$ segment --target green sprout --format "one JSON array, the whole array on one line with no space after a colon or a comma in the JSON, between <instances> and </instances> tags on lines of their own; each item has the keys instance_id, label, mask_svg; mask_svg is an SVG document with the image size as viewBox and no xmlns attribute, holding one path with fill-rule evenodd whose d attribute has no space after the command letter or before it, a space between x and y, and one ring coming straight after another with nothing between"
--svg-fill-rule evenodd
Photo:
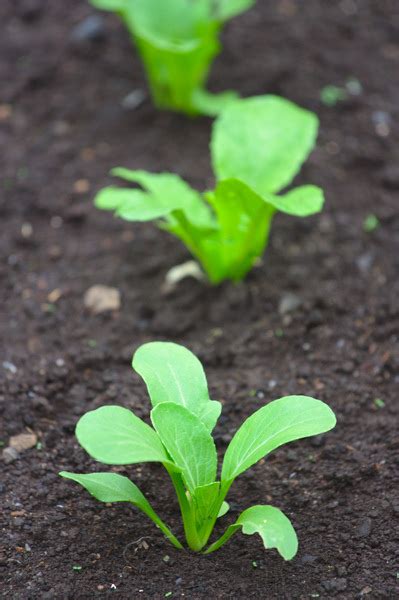
<instances>
[{"instance_id":1,"label":"green sprout","mask_svg":"<svg viewBox=\"0 0 399 600\"><path fill-rule=\"evenodd\" d=\"M333 85L328 85L323 87L320 93L321 102L327 106L332 107L339 103L347 98L347 94L344 88Z\"/></svg>"},{"instance_id":2,"label":"green sprout","mask_svg":"<svg viewBox=\"0 0 399 600\"><path fill-rule=\"evenodd\" d=\"M277 508L267 505L258 505L247 508L219 539L208 545L216 521L228 512L227 494L236 478L260 460L285 443L326 432L335 426L336 420L333 411L321 401L305 396L287 396L269 403L252 414L235 433L225 453L220 475L218 473L216 448L211 433L221 412L221 403L210 399L205 374L201 363L188 349L176 344L164 342L153 342L142 345L134 354L132 366L146 383L153 408L151 412L152 427L133 414L130 410L119 406L104 406L87 413L79 419L76 429L76 436L81 445L95 460L108 465L128 465L144 462L160 462L169 474L179 503L187 544L191 550L206 554L216 551L238 530L250 535L256 533L260 535L266 548L275 548L286 561L296 556L298 543L296 533L287 516ZM128 502L140 509L153 521L175 547L181 549L182 545L169 528L161 519L136 485L127 477L111 472L79 474L62 471L59 475L79 483L97 499L105 503Z\"/></svg>"},{"instance_id":3,"label":"green sprout","mask_svg":"<svg viewBox=\"0 0 399 600\"><path fill-rule=\"evenodd\" d=\"M380 223L377 217L373 214L370 214L364 219L363 224L363 229L366 233L370 233L377 229L379 227Z\"/></svg>"},{"instance_id":4,"label":"green sprout","mask_svg":"<svg viewBox=\"0 0 399 600\"><path fill-rule=\"evenodd\" d=\"M140 54L144 64L151 93L156 106L192 115L205 114L213 116L219 112L220 108L237 96L235 92L226 92L219 94L212 94L206 91L205 86L211 64L221 48L219 38L221 30L225 22L248 9L254 4L254 0L89 0L95 7L117 13L126 26Z\"/></svg>"},{"instance_id":5,"label":"green sprout","mask_svg":"<svg viewBox=\"0 0 399 600\"><path fill-rule=\"evenodd\" d=\"M314 114L276 96L262 96L232 102L214 122L210 147L216 186L215 190L199 193L177 175L169 173L151 173L123 168L112 169L114 175L140 185L143 189L121 188L112 186L102 189L95 198L97 208L113 211L115 215L129 221L144 221L157 220L158 226L179 238L201 265L211 283L217 284L224 280L240 281L263 253L268 241L273 216L278 211L303 218L321 211L324 200L322 190L314 185L303 185L276 195L290 184L314 146L318 128L318 120Z\"/></svg>"},{"instance_id":6,"label":"green sprout","mask_svg":"<svg viewBox=\"0 0 399 600\"><path fill-rule=\"evenodd\" d=\"M385 407L385 403L382 399L378 398L375 398L374 400L374 404L376 408L380 409Z\"/></svg>"}]
</instances>

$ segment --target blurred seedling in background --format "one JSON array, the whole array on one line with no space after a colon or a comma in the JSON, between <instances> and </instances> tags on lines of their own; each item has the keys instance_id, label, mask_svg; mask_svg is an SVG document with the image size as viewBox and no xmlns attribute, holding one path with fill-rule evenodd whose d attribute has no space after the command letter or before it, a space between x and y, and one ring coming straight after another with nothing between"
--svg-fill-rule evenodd
<instances>
[{"instance_id":1,"label":"blurred seedling in background","mask_svg":"<svg viewBox=\"0 0 399 600\"><path fill-rule=\"evenodd\" d=\"M263 253L268 241L273 217L278 211L303 218L322 210L324 199L322 190L314 185L304 185L279 193L289 186L314 146L318 129L318 118L313 114L284 99L269 95L234 101L226 107L214 122L210 147L216 186L214 190L201 193L192 188L176 174L164 173L157 174L120 168L113 169L111 174L140 185L144 189L106 187L97 194L95 201L97 208L113 211L115 215L129 221L145 221L156 220L158 226L179 238L198 261L211 283L217 284L224 280L241 281Z\"/></svg>"},{"instance_id":2,"label":"blurred seedling in background","mask_svg":"<svg viewBox=\"0 0 399 600\"><path fill-rule=\"evenodd\" d=\"M225 104L238 95L234 92L226 92L219 94L212 94L206 91L205 86L212 61L222 49L219 40L221 30L226 21L250 8L256 0L89 0L95 7L117 13L125 24L142 58L153 100L157 107L185 113L189 115L204 114L215 116Z\"/></svg>"}]
</instances>

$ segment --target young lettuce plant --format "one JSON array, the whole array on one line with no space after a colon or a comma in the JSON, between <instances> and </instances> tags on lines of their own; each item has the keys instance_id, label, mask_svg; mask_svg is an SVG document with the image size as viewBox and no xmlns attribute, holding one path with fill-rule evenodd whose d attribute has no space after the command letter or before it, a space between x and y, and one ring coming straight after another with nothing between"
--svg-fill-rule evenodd
<instances>
[{"instance_id":1,"label":"young lettuce plant","mask_svg":"<svg viewBox=\"0 0 399 600\"><path fill-rule=\"evenodd\" d=\"M219 539L208 545L208 541L217 520L230 509L226 501L227 493L237 477L261 459L285 443L328 431L335 426L336 420L333 411L321 401L305 396L287 396L271 402L251 415L236 432L227 449L219 477L217 466L217 453L211 433L221 412L221 403L210 399L205 375L201 363L188 349L172 343L154 342L142 345L133 356L133 367L146 383L153 408L151 412L152 428L129 410L118 406L105 406L86 413L77 424L76 435L81 446L97 461L110 465L129 465L141 462L161 462L166 469L174 486L180 507L186 540L190 549L207 554L217 550L240 528L244 534L259 533L266 548L276 548L284 559L289 560L295 556L298 544L295 530L287 517L277 508L267 505L258 505L247 508ZM101 502L128 502L140 509L156 524L176 548L183 548L181 543L157 514L135 484L126 477L116 473L77 474L63 471L60 475L79 483Z\"/></svg>"},{"instance_id":2,"label":"young lettuce plant","mask_svg":"<svg viewBox=\"0 0 399 600\"><path fill-rule=\"evenodd\" d=\"M95 7L116 12L126 25L143 61L154 102L158 107L185 113L189 115L204 114L212 116L218 113L221 107L238 95L232 92L213 95L204 89L211 63L220 50L219 36L222 26L226 21L251 7L256 0L89 0Z\"/></svg>"},{"instance_id":3,"label":"young lettuce plant","mask_svg":"<svg viewBox=\"0 0 399 600\"><path fill-rule=\"evenodd\" d=\"M271 96L262 96L232 102L216 120L213 127L210 150L217 188L202 194L192 188L177 175L168 173L153 174L145 171L119 168L111 170L114 175L140 185L143 189L121 188L112 186L102 189L95 198L97 208L113 211L117 216L130 221L142 221L157 220L158 226L178 237L201 264L211 283L217 284L224 280L241 281L263 252L267 243L274 214L279 211L295 216L305 217L321 210L324 200L322 190L314 185L303 185L278 195L278 192L289 185L314 146L318 128L318 121L315 115L282 98Z\"/></svg>"}]
</instances>

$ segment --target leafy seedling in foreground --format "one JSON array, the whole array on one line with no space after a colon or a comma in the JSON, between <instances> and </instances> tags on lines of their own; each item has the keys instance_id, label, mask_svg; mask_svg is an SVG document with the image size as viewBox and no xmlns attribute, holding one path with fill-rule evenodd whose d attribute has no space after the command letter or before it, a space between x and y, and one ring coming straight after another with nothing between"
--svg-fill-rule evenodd
<instances>
[{"instance_id":1,"label":"leafy seedling in foreground","mask_svg":"<svg viewBox=\"0 0 399 600\"><path fill-rule=\"evenodd\" d=\"M277 508L267 505L258 505L247 508L219 539L208 545L208 541L217 520L230 509L226 501L227 493L237 477L261 459L285 443L328 431L335 426L336 420L333 411L321 401L305 396L289 396L273 401L252 414L237 431L227 449L219 476L217 466L217 453L211 433L221 412L221 403L210 399L205 374L199 361L187 348L172 343L154 342L142 345L133 356L133 367L146 383L153 408L151 412L152 428L129 410L118 406L105 406L86 413L77 424L76 435L81 446L97 461L110 465L129 465L141 462L161 462L171 478L180 507L187 545L193 550L207 554L219 549L239 528L246 534L259 533L266 548L276 548L284 559L289 560L295 556L298 544L295 530L287 517ZM136 485L126 477L112 472L85 474L61 472L60 475L78 482L101 502L128 502L140 509L156 524L176 548L184 547L157 514Z\"/></svg>"},{"instance_id":2,"label":"leafy seedling in foreground","mask_svg":"<svg viewBox=\"0 0 399 600\"><path fill-rule=\"evenodd\" d=\"M106 187L97 194L95 201L97 208L113 211L117 216L129 221L145 221L156 220L160 228L168 231L180 239L199 262L213 285L225 280L240 281L262 254L267 243L273 217L277 211L300 217L311 215L321 210L324 200L322 190L314 185L303 185L278 195L280 191L289 185L314 146L319 122L315 115L282 98L271 96L262 96L232 102L216 120L213 127L211 143L212 164L216 180L216 189L201 194L192 188L177 175L168 173L151 174L145 171L134 171L123 168L113 169L112 174L140 185L144 189Z\"/></svg>"},{"instance_id":3,"label":"leafy seedling in foreground","mask_svg":"<svg viewBox=\"0 0 399 600\"><path fill-rule=\"evenodd\" d=\"M205 86L211 63L220 50L219 34L226 21L251 7L256 0L89 0L92 4L98 8L116 12L127 27L144 63L152 96L156 106L192 115L203 114L213 116L219 112L220 108L237 96L233 91L214 95L206 91Z\"/></svg>"}]
</instances>

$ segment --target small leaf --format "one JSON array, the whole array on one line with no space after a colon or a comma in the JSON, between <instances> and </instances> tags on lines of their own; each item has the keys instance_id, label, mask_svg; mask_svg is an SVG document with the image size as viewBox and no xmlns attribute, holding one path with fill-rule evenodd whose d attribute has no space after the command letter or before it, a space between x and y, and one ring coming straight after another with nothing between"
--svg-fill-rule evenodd
<instances>
[{"instance_id":1,"label":"small leaf","mask_svg":"<svg viewBox=\"0 0 399 600\"><path fill-rule=\"evenodd\" d=\"M214 227L212 216L207 206L202 199L201 195L177 175L169 173L150 173L140 170L131 170L119 167L112 169L111 173L115 176L140 185L144 188L146 192L147 204L158 208L160 214L153 217L163 216L177 210L182 210L190 222L200 227ZM123 205L124 214L120 213L118 214L124 218L128 218L128 209L131 209L131 220L143 220L138 218L134 217L134 209L133 202L138 202L133 194L131 205ZM139 210L141 210L140 202L139 204ZM161 207L163 211L161 214Z\"/></svg>"},{"instance_id":2,"label":"small leaf","mask_svg":"<svg viewBox=\"0 0 399 600\"><path fill-rule=\"evenodd\" d=\"M148 221L160 218L169 214L172 210L170 206L153 198L146 193L140 190L124 188L119 188L110 186L103 189L95 196L95 206L100 209L105 210L111 210L115 211L116 215L128 221Z\"/></svg>"},{"instance_id":3,"label":"small leaf","mask_svg":"<svg viewBox=\"0 0 399 600\"><path fill-rule=\"evenodd\" d=\"M256 0L218 0L215 10L217 17L223 20L227 20L247 10L252 6L253 6Z\"/></svg>"},{"instance_id":4,"label":"small leaf","mask_svg":"<svg viewBox=\"0 0 399 600\"><path fill-rule=\"evenodd\" d=\"M229 104L214 123L211 147L213 167L218 180L234 178L244 182L260 196L277 192L289 184L298 172L314 145L318 127L318 121L315 115L282 98L270 95L240 100Z\"/></svg>"},{"instance_id":5,"label":"small leaf","mask_svg":"<svg viewBox=\"0 0 399 600\"><path fill-rule=\"evenodd\" d=\"M63 471L59 473L62 477L73 480L81 485L93 496L98 500L105 503L122 502L129 502L141 508L150 506L148 502L142 493L136 485L126 477L115 473L103 473L77 474Z\"/></svg>"},{"instance_id":6,"label":"small leaf","mask_svg":"<svg viewBox=\"0 0 399 600\"><path fill-rule=\"evenodd\" d=\"M132 367L144 380L147 386L153 407L163 402L170 402L182 405L201 420L209 431L212 430L221 412L221 406L220 402L210 400L206 377L202 365L196 356L186 348L180 345L168 342L150 342L139 347L133 356Z\"/></svg>"},{"instance_id":7,"label":"small leaf","mask_svg":"<svg viewBox=\"0 0 399 600\"><path fill-rule=\"evenodd\" d=\"M218 549L241 527L244 534L250 535L257 533L261 536L265 549L276 548L282 557L286 560L290 560L296 555L298 547L298 542L296 533L289 519L285 516L283 512L273 506L263 505L258 505L247 509L240 516L235 523L228 528L223 536L208 548L205 553L207 554Z\"/></svg>"},{"instance_id":8,"label":"small leaf","mask_svg":"<svg viewBox=\"0 0 399 600\"><path fill-rule=\"evenodd\" d=\"M89 0L90 3L95 7L101 9L110 11L114 11L116 12L124 9L126 0Z\"/></svg>"},{"instance_id":9,"label":"small leaf","mask_svg":"<svg viewBox=\"0 0 399 600\"><path fill-rule=\"evenodd\" d=\"M233 101L238 99L239 97L237 93L233 91L227 91L216 94L209 92L203 88L199 88L193 92L192 100L193 104L198 111L201 114L213 117L217 116L227 105Z\"/></svg>"},{"instance_id":10,"label":"small leaf","mask_svg":"<svg viewBox=\"0 0 399 600\"><path fill-rule=\"evenodd\" d=\"M265 456L283 444L299 439L323 433L333 428L337 422L334 413L325 403L307 396L288 396L274 401L255 412L246 420L236 433L228 446L224 459L222 471L222 483L232 481L239 475Z\"/></svg>"},{"instance_id":11,"label":"small leaf","mask_svg":"<svg viewBox=\"0 0 399 600\"><path fill-rule=\"evenodd\" d=\"M159 437L153 429L136 416L129 410L119 406L104 406L95 410L87 412L79 421L76 428L76 436L82 447L96 460L103 463L119 465L143 462L159 462L166 463L170 462Z\"/></svg>"},{"instance_id":12,"label":"small leaf","mask_svg":"<svg viewBox=\"0 0 399 600\"><path fill-rule=\"evenodd\" d=\"M286 194L279 196L273 195L273 197L269 200L275 208L282 212L292 215L302 217L306 217L321 211L324 203L324 195L322 190L316 186L312 185L305 185L296 188Z\"/></svg>"},{"instance_id":13,"label":"small leaf","mask_svg":"<svg viewBox=\"0 0 399 600\"><path fill-rule=\"evenodd\" d=\"M218 514L218 518L220 518L224 516L230 510L230 506L228 502L224 501L223 502L220 509Z\"/></svg>"},{"instance_id":14,"label":"small leaf","mask_svg":"<svg viewBox=\"0 0 399 600\"><path fill-rule=\"evenodd\" d=\"M154 427L175 464L181 472L186 485L192 495L196 488L213 483L216 477L217 457L214 441L203 423L192 413L181 405L169 402L165 402L157 405L151 412L151 417Z\"/></svg>"},{"instance_id":15,"label":"small leaf","mask_svg":"<svg viewBox=\"0 0 399 600\"><path fill-rule=\"evenodd\" d=\"M150 504L137 486L126 477L115 473L103 473L79 474L62 471L58 474L65 478L75 481L84 487L93 497L102 502L127 502L131 503L144 512L161 530L175 547L182 548L180 543L170 530L157 515Z\"/></svg>"}]
</instances>

